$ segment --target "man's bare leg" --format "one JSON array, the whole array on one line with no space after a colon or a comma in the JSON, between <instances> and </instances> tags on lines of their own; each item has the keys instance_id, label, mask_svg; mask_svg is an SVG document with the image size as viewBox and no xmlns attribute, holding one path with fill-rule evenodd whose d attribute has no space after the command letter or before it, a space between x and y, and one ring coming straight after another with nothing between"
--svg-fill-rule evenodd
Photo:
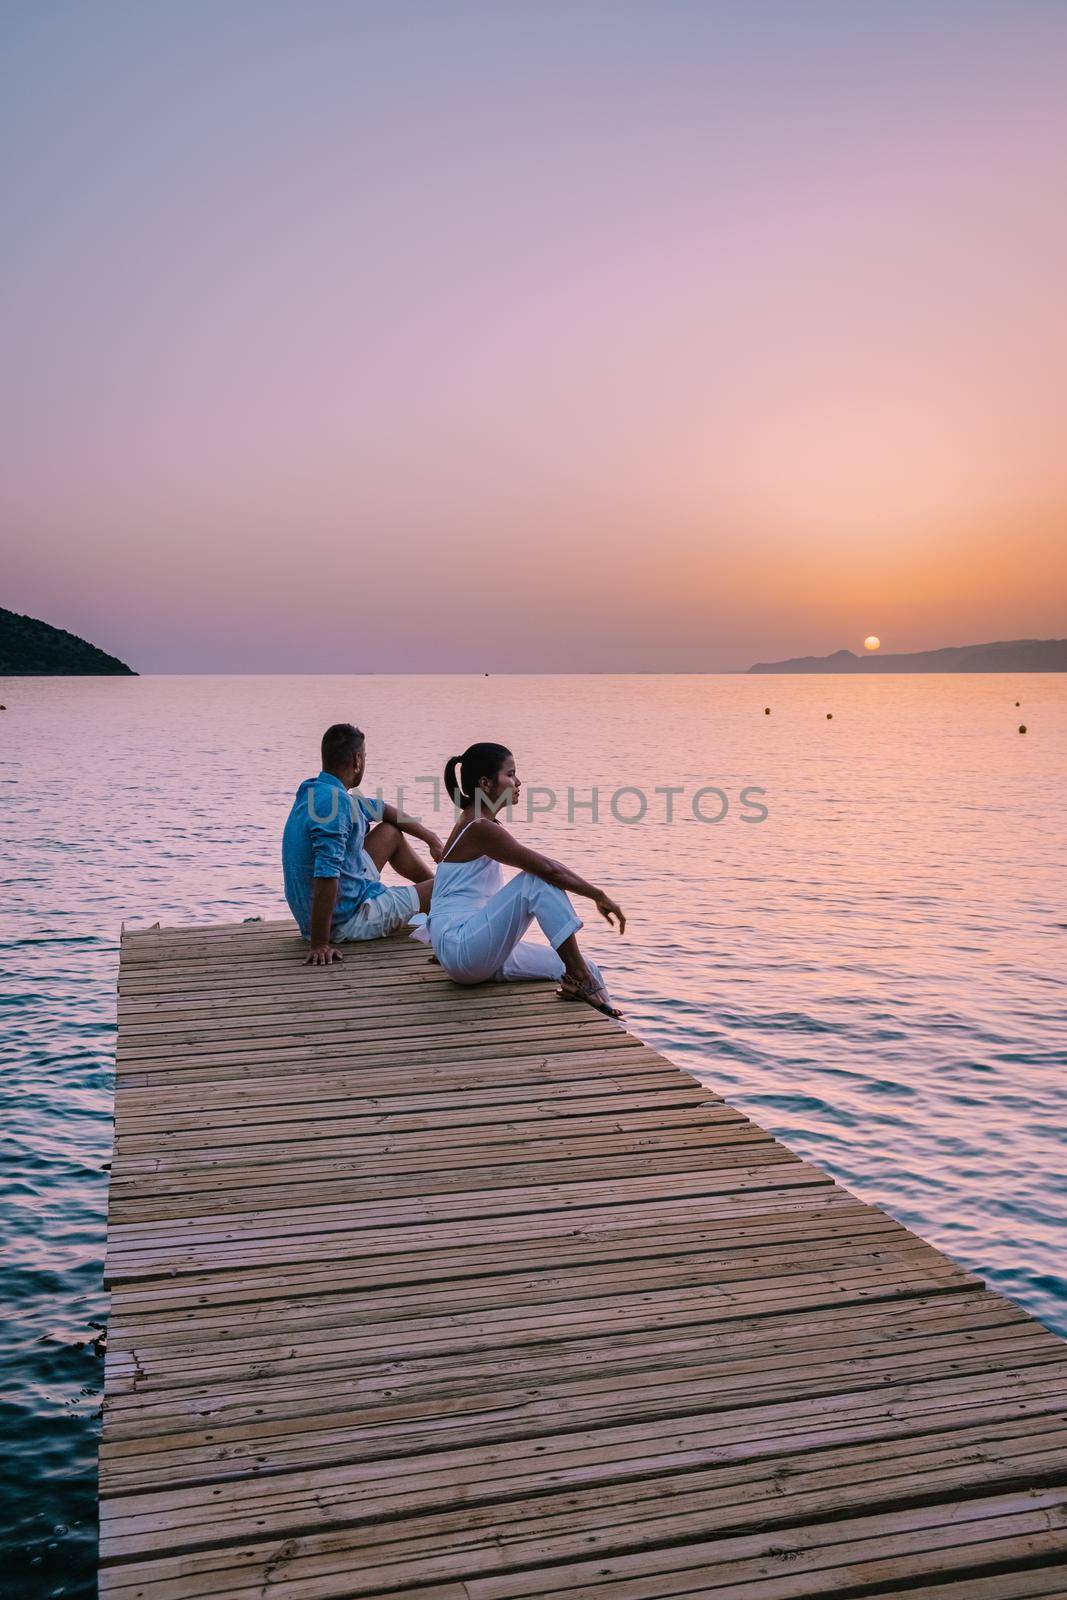
<instances>
[{"instance_id":1,"label":"man's bare leg","mask_svg":"<svg viewBox=\"0 0 1067 1600\"><path fill-rule=\"evenodd\" d=\"M420 859L406 836L391 823L380 822L368 831L363 845L380 873L387 864L401 877L414 884L418 888L420 911L428 910L433 883L432 868Z\"/></svg>"}]
</instances>

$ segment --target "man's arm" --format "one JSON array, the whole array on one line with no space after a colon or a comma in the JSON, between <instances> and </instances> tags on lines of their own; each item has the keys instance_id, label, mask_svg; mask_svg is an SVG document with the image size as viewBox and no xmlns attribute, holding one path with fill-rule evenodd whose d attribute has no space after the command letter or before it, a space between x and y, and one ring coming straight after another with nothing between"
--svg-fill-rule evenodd
<instances>
[{"instance_id":1,"label":"man's arm","mask_svg":"<svg viewBox=\"0 0 1067 1600\"><path fill-rule=\"evenodd\" d=\"M314 878L310 927L310 951L303 964L318 965L328 965L342 960L342 954L330 944L333 913L338 893L339 879L335 877Z\"/></svg>"},{"instance_id":2,"label":"man's arm","mask_svg":"<svg viewBox=\"0 0 1067 1600\"><path fill-rule=\"evenodd\" d=\"M313 886L309 935L311 950L304 964L329 965L343 958L331 945L332 921L339 891L339 883L352 822L351 802L335 785L325 798L328 803L313 807L309 793L309 828L312 858Z\"/></svg>"},{"instance_id":3,"label":"man's arm","mask_svg":"<svg viewBox=\"0 0 1067 1600\"><path fill-rule=\"evenodd\" d=\"M418 839L426 845L435 863L439 862L443 853L444 845L439 836L416 819L405 814L399 813L395 807L383 802L381 806L381 820L396 827L402 832L413 838Z\"/></svg>"}]
</instances>

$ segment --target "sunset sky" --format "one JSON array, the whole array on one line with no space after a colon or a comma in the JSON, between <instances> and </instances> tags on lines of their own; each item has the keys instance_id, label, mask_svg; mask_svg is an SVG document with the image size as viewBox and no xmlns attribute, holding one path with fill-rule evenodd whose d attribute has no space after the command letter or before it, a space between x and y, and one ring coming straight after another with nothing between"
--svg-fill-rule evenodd
<instances>
[{"instance_id":1,"label":"sunset sky","mask_svg":"<svg viewBox=\"0 0 1067 1600\"><path fill-rule=\"evenodd\" d=\"M156 4L6 0L1 18L0 175L4 221L2 603L81 633L145 671L714 670L861 643L874 632L888 651L1067 632L1067 6L1043 0L682 2L245 0Z\"/></svg>"}]
</instances>

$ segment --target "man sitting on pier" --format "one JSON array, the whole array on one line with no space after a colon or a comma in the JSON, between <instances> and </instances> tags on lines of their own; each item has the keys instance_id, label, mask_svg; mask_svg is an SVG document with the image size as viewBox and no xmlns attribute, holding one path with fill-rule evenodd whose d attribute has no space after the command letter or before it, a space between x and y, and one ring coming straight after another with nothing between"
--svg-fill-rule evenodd
<instances>
[{"instance_id":1,"label":"man sitting on pier","mask_svg":"<svg viewBox=\"0 0 1067 1600\"><path fill-rule=\"evenodd\" d=\"M376 805L348 793L360 784L366 767L365 734L349 723L328 727L321 742L322 771L301 783L284 829L282 855L286 899L303 937L312 945L304 964L327 965L342 959L335 942L374 939L398 933L418 912L428 910L433 882L433 872L419 858L404 835L423 841L435 861L440 859L443 844L435 833L386 804ZM381 883L379 876L386 863L409 882L395 887Z\"/></svg>"}]
</instances>

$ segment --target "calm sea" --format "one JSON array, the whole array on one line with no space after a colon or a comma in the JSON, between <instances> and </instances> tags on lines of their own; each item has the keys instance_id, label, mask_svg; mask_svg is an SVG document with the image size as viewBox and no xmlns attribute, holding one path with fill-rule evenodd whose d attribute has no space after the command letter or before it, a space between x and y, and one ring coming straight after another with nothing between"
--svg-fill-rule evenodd
<instances>
[{"instance_id":1,"label":"calm sea","mask_svg":"<svg viewBox=\"0 0 1067 1600\"><path fill-rule=\"evenodd\" d=\"M518 823L524 838L611 889L631 919L624 940L590 922L588 941L634 1028L789 1143L1061 1330L1067 1331L1063 1162L1067 1067L1067 677L1046 676L890 677L871 680L720 677L492 677L0 679L0 823L6 879L2 916L4 1336L0 1348L5 1457L0 1562L24 1600L94 1594L95 1445L103 1363L96 1342L108 1312L100 1281L110 1139L115 984L119 927L280 916L279 833L296 783L317 768L317 737L332 720L356 720L369 734L368 783L433 822L432 783L447 757L478 737L508 743L540 814Z\"/></svg>"}]
</instances>

